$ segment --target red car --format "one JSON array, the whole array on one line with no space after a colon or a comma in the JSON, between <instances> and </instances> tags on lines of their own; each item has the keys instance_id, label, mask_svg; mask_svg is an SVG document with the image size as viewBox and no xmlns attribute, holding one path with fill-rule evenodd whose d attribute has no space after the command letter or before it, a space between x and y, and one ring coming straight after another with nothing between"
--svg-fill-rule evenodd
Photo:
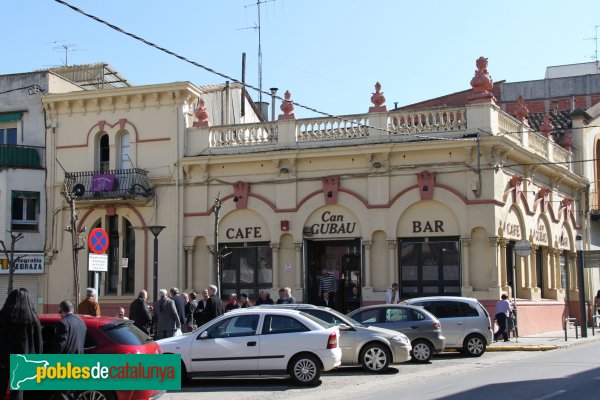
<instances>
[{"instance_id":1,"label":"red car","mask_svg":"<svg viewBox=\"0 0 600 400\"><path fill-rule=\"evenodd\" d=\"M87 333L84 348L85 354L161 354L162 352L159 346L129 320L123 320L111 317L93 317L80 315L87 327ZM151 390L135 391L131 390L105 391L91 390L77 393L76 400L149 400L159 398L165 391ZM51 345L56 323L60 320L60 314L43 314L39 316L42 326L43 348L48 350Z\"/></svg>"}]
</instances>

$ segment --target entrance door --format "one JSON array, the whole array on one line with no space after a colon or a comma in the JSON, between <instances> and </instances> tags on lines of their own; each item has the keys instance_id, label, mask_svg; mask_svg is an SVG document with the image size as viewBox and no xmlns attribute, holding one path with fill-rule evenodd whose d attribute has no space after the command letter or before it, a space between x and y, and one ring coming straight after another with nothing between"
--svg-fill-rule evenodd
<instances>
[{"instance_id":1,"label":"entrance door","mask_svg":"<svg viewBox=\"0 0 600 400\"><path fill-rule=\"evenodd\" d=\"M342 312L346 309L345 302L352 284L361 288L362 283L360 254L361 250L360 238L350 240L314 241L307 240L307 279L306 302L318 305L320 300L319 285L319 278L324 267L335 276L337 285L335 303L335 308Z\"/></svg>"}]
</instances>

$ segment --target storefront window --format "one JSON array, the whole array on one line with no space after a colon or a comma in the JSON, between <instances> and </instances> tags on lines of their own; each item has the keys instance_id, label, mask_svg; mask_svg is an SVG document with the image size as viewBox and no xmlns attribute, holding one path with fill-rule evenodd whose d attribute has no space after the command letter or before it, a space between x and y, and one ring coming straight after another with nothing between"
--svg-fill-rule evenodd
<instances>
[{"instance_id":1,"label":"storefront window","mask_svg":"<svg viewBox=\"0 0 600 400\"><path fill-rule=\"evenodd\" d=\"M415 297L423 295L460 295L460 258L458 238L445 238L413 239L400 239L399 251L401 286L401 298Z\"/></svg>"},{"instance_id":2,"label":"storefront window","mask_svg":"<svg viewBox=\"0 0 600 400\"><path fill-rule=\"evenodd\" d=\"M223 299L227 299L228 295L232 293L239 293L243 292L248 293L251 299L255 299L258 293L262 289L267 289L272 287L272 251L269 243L259 242L261 243L227 244L220 245L221 254L223 254L221 279L222 283L222 295Z\"/></svg>"}]
</instances>

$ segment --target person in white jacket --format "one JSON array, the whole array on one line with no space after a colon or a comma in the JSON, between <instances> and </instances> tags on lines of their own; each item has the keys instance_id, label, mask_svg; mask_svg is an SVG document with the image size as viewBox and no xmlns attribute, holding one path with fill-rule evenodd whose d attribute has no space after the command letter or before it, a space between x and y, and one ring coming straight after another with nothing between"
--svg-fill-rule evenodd
<instances>
[{"instance_id":1,"label":"person in white jacket","mask_svg":"<svg viewBox=\"0 0 600 400\"><path fill-rule=\"evenodd\" d=\"M386 304L398 304L400 301L399 291L399 287L398 283L393 283L391 287L387 289L386 296Z\"/></svg>"}]
</instances>

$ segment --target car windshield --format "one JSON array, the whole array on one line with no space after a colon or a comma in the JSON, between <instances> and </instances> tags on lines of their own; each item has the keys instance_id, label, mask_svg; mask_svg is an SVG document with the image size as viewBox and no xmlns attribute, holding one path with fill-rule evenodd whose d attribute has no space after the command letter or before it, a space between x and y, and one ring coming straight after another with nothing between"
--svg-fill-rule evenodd
<instances>
[{"instance_id":1,"label":"car windshield","mask_svg":"<svg viewBox=\"0 0 600 400\"><path fill-rule=\"evenodd\" d=\"M324 328L330 328L331 326L332 325L325 322L320 319L313 316L304 312L300 312L299 314L307 318L316 323Z\"/></svg>"},{"instance_id":2,"label":"car windshield","mask_svg":"<svg viewBox=\"0 0 600 400\"><path fill-rule=\"evenodd\" d=\"M357 321L352 318L337 311L330 308L329 312L334 315L344 323L349 324L355 327L363 327L363 325Z\"/></svg>"},{"instance_id":3,"label":"car windshield","mask_svg":"<svg viewBox=\"0 0 600 400\"><path fill-rule=\"evenodd\" d=\"M133 325L132 321L115 321L102 326L100 329L110 338L117 343L125 345L142 345L151 341L151 338L142 331Z\"/></svg>"}]
</instances>

